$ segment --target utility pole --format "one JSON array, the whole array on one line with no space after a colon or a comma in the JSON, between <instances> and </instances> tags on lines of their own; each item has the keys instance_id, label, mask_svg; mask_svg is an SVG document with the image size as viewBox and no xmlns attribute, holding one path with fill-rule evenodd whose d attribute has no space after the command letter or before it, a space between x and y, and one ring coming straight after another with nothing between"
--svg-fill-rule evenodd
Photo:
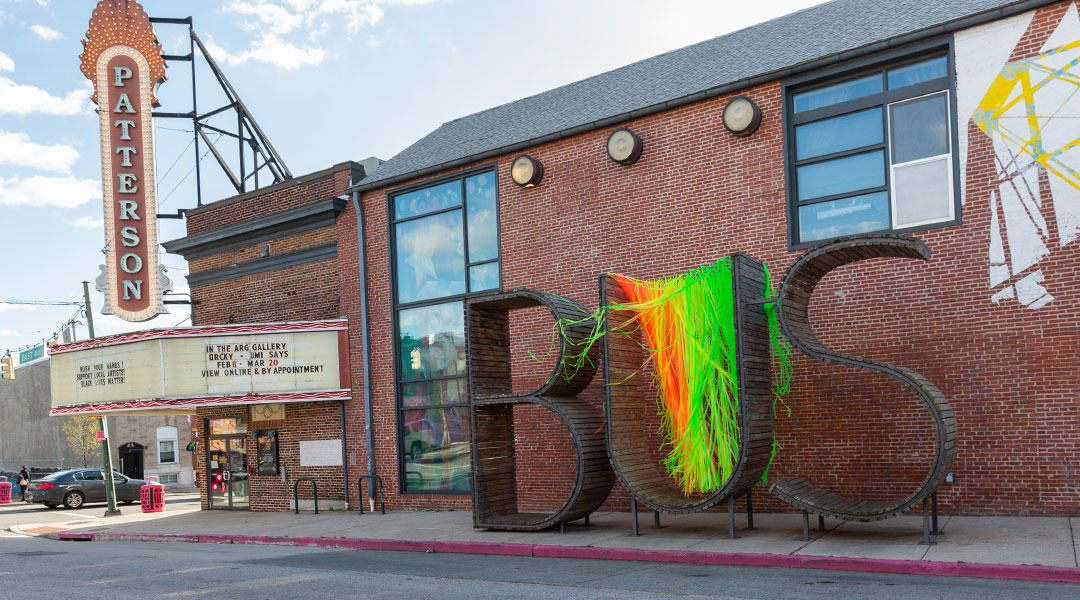
<instances>
[{"instance_id":1,"label":"utility pole","mask_svg":"<svg viewBox=\"0 0 1080 600\"><path fill-rule=\"evenodd\" d=\"M82 281L84 296L84 308L87 320L89 338L94 340L95 336L90 298L88 287L89 281Z\"/></svg>"},{"instance_id":2,"label":"utility pole","mask_svg":"<svg viewBox=\"0 0 1080 600\"><path fill-rule=\"evenodd\" d=\"M110 437L107 424L107 417L99 416L99 427L104 433L104 438L101 443L102 450L105 491L106 491L107 509L104 516L115 516L121 514L116 505L115 486L111 461ZM85 311L87 320L89 339L95 338L91 305L88 286L89 282L84 280L83 284Z\"/></svg>"}]
</instances>

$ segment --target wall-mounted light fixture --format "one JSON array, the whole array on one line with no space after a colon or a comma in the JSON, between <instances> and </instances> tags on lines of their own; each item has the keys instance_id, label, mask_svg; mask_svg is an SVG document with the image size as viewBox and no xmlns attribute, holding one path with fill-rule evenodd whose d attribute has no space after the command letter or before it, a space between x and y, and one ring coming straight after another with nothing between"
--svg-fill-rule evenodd
<instances>
[{"instance_id":1,"label":"wall-mounted light fixture","mask_svg":"<svg viewBox=\"0 0 1080 600\"><path fill-rule=\"evenodd\" d=\"M736 136L744 137L753 134L759 127L762 116L761 110L750 98L743 96L737 96L728 101L723 110L722 118L725 128Z\"/></svg>"},{"instance_id":2,"label":"wall-mounted light fixture","mask_svg":"<svg viewBox=\"0 0 1080 600\"><path fill-rule=\"evenodd\" d=\"M515 183L524 187L532 187L540 183L543 175L543 165L537 160L528 155L522 154L515 158L511 166L511 173L512 179Z\"/></svg>"},{"instance_id":3,"label":"wall-mounted light fixture","mask_svg":"<svg viewBox=\"0 0 1080 600\"><path fill-rule=\"evenodd\" d=\"M643 150L643 143L640 137L629 128L622 127L614 130L609 137L607 141L607 152L609 157L616 162L625 165L630 165L637 161Z\"/></svg>"}]
</instances>

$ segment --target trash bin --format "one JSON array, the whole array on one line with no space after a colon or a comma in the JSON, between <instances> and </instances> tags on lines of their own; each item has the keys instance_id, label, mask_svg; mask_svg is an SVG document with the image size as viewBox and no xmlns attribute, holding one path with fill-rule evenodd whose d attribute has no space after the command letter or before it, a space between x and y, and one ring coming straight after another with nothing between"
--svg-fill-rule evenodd
<instances>
[{"instance_id":1,"label":"trash bin","mask_svg":"<svg viewBox=\"0 0 1080 600\"><path fill-rule=\"evenodd\" d=\"M10 503L12 499L12 483L5 477L0 477L0 504Z\"/></svg>"},{"instance_id":2,"label":"trash bin","mask_svg":"<svg viewBox=\"0 0 1080 600\"><path fill-rule=\"evenodd\" d=\"M147 483L140 488L141 507L143 513L160 512L164 511L164 487L159 481L158 476L148 476Z\"/></svg>"}]
</instances>

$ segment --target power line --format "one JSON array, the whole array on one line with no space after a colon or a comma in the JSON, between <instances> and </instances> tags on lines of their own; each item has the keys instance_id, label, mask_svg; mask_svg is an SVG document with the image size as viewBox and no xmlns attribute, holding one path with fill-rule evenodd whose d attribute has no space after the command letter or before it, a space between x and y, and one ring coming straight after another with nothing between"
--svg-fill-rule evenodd
<instances>
[{"instance_id":1,"label":"power line","mask_svg":"<svg viewBox=\"0 0 1080 600\"><path fill-rule=\"evenodd\" d=\"M165 203L179 188L194 171L196 167L194 165L162 200L159 204L159 207ZM201 157L198 158L197 163L201 163L204 158L210 153L210 149L208 148ZM223 134L218 134L216 139L214 141L216 142L220 140Z\"/></svg>"},{"instance_id":2,"label":"power line","mask_svg":"<svg viewBox=\"0 0 1080 600\"><path fill-rule=\"evenodd\" d=\"M159 177L158 182L159 186L163 180L166 179L173 169L184 156L193 143L194 143L194 139L191 139L188 144L181 152L164 174Z\"/></svg>"},{"instance_id":3,"label":"power line","mask_svg":"<svg viewBox=\"0 0 1080 600\"><path fill-rule=\"evenodd\" d=\"M59 328L48 336L36 342L19 347L13 350L9 348L4 352L9 355L13 352L18 353L24 350L32 348L42 344L47 344L49 340L59 337L65 328L82 322L76 320L78 316L83 316L85 312L85 307L82 302L75 302L73 303L54 303L51 305L77 305L79 307L71 317L63 322Z\"/></svg>"},{"instance_id":4,"label":"power line","mask_svg":"<svg viewBox=\"0 0 1080 600\"><path fill-rule=\"evenodd\" d=\"M81 306L83 302L71 301L64 302L58 301L41 301L33 300L29 301L17 300L6 300L0 299L0 304L20 305L41 306Z\"/></svg>"}]
</instances>

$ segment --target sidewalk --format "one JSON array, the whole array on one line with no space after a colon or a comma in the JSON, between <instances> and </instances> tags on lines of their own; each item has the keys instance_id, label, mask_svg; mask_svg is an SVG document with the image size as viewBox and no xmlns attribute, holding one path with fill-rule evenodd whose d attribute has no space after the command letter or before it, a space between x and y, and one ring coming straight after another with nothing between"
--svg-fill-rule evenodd
<instances>
[{"instance_id":1,"label":"sidewalk","mask_svg":"<svg viewBox=\"0 0 1080 600\"><path fill-rule=\"evenodd\" d=\"M568 525L564 534L555 529L538 533L473 530L470 512L389 512L385 515L353 512L289 513L249 513L187 510L12 527L12 532L68 540L282 544L342 548L659 561L704 564L735 564L1080 582L1077 560L1079 517L943 517L935 545L921 545L921 516L906 516L875 523L849 523L826 520L826 532L818 531L813 518L809 543L803 540L799 514L755 514L756 530L746 530L745 514L737 517L737 539L728 539L725 514L662 515L660 530L653 527L652 513L639 514L640 537L631 536L630 513L595 513L587 526L580 521Z\"/></svg>"}]
</instances>

